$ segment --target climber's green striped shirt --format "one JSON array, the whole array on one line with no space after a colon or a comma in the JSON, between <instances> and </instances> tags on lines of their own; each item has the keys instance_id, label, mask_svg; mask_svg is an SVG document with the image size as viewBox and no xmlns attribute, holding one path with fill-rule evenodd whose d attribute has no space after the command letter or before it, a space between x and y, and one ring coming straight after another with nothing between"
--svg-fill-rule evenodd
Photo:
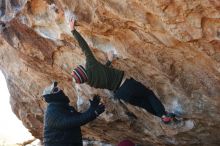
<instances>
[{"instance_id":1,"label":"climber's green striped shirt","mask_svg":"<svg viewBox=\"0 0 220 146\"><path fill-rule=\"evenodd\" d=\"M79 44L86 57L86 67L85 65L87 75L88 77L88 81L87 83L91 86L97 88L107 89L112 90L116 90L119 86L123 77L124 73L124 72L117 69L111 68L105 65L104 65L97 61L88 45L81 35L75 30L73 30L72 33L74 37L75 37Z\"/></svg>"}]
</instances>

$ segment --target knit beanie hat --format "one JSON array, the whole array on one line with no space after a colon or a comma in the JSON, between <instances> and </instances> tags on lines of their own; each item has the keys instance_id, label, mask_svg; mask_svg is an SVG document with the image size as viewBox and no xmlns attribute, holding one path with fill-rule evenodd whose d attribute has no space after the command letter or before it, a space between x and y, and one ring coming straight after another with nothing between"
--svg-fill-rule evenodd
<instances>
[{"instance_id":1,"label":"knit beanie hat","mask_svg":"<svg viewBox=\"0 0 220 146\"><path fill-rule=\"evenodd\" d=\"M77 84L78 83L83 83L87 82L88 78L85 68L81 65L78 66L73 70L71 74L75 80Z\"/></svg>"},{"instance_id":2,"label":"knit beanie hat","mask_svg":"<svg viewBox=\"0 0 220 146\"><path fill-rule=\"evenodd\" d=\"M55 102L62 103L68 103L70 102L69 99L64 93L58 86L58 82L54 81L51 85L45 88L42 95L47 103Z\"/></svg>"},{"instance_id":3,"label":"knit beanie hat","mask_svg":"<svg viewBox=\"0 0 220 146\"><path fill-rule=\"evenodd\" d=\"M48 94L43 96L46 102L49 103L53 102L58 103L68 103L71 101L69 99L61 89L60 91L54 94Z\"/></svg>"},{"instance_id":4,"label":"knit beanie hat","mask_svg":"<svg viewBox=\"0 0 220 146\"><path fill-rule=\"evenodd\" d=\"M135 146L135 144L129 140L124 140L120 142L117 146Z\"/></svg>"}]
</instances>

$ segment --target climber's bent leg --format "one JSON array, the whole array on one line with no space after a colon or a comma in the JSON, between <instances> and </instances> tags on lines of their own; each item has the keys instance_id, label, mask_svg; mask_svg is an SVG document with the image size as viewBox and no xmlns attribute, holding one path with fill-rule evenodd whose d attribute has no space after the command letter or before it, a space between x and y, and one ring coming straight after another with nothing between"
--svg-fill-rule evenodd
<instances>
[{"instance_id":1,"label":"climber's bent leg","mask_svg":"<svg viewBox=\"0 0 220 146\"><path fill-rule=\"evenodd\" d=\"M155 112L150 103L150 101L149 103L147 97L139 97L138 96L134 97L131 101L129 101L130 104L143 108L149 112L150 113L156 116L157 116L156 112Z\"/></svg>"},{"instance_id":2,"label":"climber's bent leg","mask_svg":"<svg viewBox=\"0 0 220 146\"><path fill-rule=\"evenodd\" d=\"M150 103L151 106L155 112L158 117L163 117L161 116L166 115L166 113L165 108L161 102L156 96L152 90L148 89L145 87L146 88L145 90L145 94L143 98L146 98L147 96L147 100L146 101Z\"/></svg>"},{"instance_id":3,"label":"climber's bent leg","mask_svg":"<svg viewBox=\"0 0 220 146\"><path fill-rule=\"evenodd\" d=\"M136 106L141 107L145 109L149 112L156 116L160 117L165 114L166 114L164 106L162 104L152 91L148 89L142 84L131 78L132 79L127 79L123 84L115 93L115 97L116 97L130 103L131 104Z\"/></svg>"},{"instance_id":4,"label":"climber's bent leg","mask_svg":"<svg viewBox=\"0 0 220 146\"><path fill-rule=\"evenodd\" d=\"M165 109L162 103L161 102L156 96L153 91L145 87L144 85L137 81L133 79L133 87L135 87L135 97L139 97L137 99L135 98L132 100L137 100L139 105L136 105L144 108L146 109L146 110L150 112L151 111L153 111L154 115L160 117L161 117L166 114Z\"/></svg>"}]
</instances>

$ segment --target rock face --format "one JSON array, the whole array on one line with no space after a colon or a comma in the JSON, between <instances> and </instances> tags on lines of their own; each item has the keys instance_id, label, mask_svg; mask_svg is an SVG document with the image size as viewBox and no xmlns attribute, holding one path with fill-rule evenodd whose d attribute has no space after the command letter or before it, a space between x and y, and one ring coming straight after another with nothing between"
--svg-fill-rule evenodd
<instances>
[{"instance_id":1,"label":"rock face","mask_svg":"<svg viewBox=\"0 0 220 146\"><path fill-rule=\"evenodd\" d=\"M0 66L6 77L11 96L11 105L14 112L17 116L36 138L42 139L43 116L46 105L42 100L41 95L43 89L53 80L58 80L64 91L71 99L71 104L80 110L86 109L89 99L93 94L100 94L104 103L106 104L107 110L100 118L82 127L84 138L114 144L123 139L129 139L144 146L156 145L201 146L215 146L220 145L220 113L219 109L220 105L220 0L114 0L18 0L0 0L1 9ZM184 126L168 126L161 123L160 119L137 107L112 99L112 93L106 90L95 89L83 84L79 86L72 83L70 72L76 65L85 63L85 58L77 43L71 35L68 24L68 19L73 13L77 19L77 29L84 37L98 60L103 63L107 62L106 52L112 50L117 53L118 59L113 62L113 67L123 70L131 76L153 90L164 104L167 110L182 114L187 120Z\"/></svg>"}]
</instances>

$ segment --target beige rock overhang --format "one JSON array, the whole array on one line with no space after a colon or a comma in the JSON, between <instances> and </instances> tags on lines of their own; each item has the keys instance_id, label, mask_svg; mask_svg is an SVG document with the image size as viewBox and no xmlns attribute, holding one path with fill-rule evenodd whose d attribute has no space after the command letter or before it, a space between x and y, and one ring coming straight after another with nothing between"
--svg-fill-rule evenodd
<instances>
[{"instance_id":1,"label":"beige rock overhang","mask_svg":"<svg viewBox=\"0 0 220 146\"><path fill-rule=\"evenodd\" d=\"M166 145L191 146L216 146L220 145L220 67L220 0L214 0L107 0L2 0L0 4L1 12L1 24L0 51L0 68L4 73L11 96L10 101L13 111L23 123L36 138L42 139L43 121L43 116L46 105L41 98L42 90L53 80L57 80L71 100L71 105L83 111L88 105L88 99L97 93L101 95L107 111L98 119L82 127L84 138L114 144L123 139L128 138L144 146L153 145L162 146ZM163 103L168 111L173 111L183 114L187 125L178 127L163 124L158 117L154 117L144 110L111 98L113 94L106 90L92 88L85 84L78 86L73 83L70 73L76 65L85 63L85 58L78 44L71 34L68 23L69 14L74 14L77 19L77 29L84 37L98 60L104 64L107 60L106 52L113 49L119 58L113 62L113 67L123 70L128 74L154 91L158 97Z\"/></svg>"}]
</instances>

